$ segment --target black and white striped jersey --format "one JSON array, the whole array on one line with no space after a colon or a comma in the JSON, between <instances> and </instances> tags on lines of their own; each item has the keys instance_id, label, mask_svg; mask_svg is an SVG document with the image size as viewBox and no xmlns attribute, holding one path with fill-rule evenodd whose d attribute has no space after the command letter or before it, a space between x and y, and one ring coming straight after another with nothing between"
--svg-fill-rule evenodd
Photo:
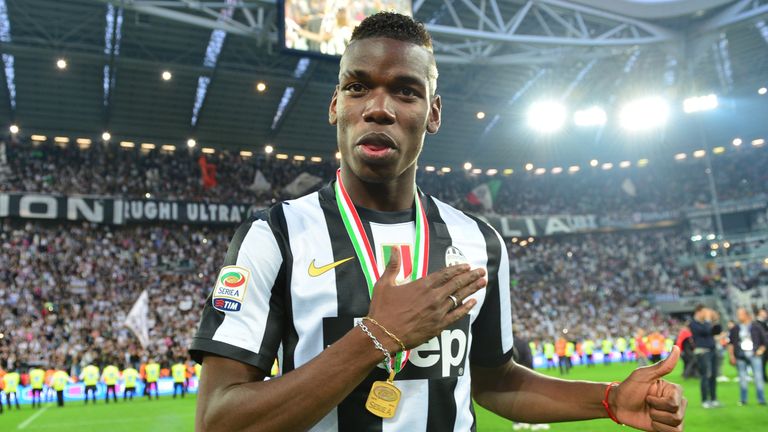
<instances>
[{"instance_id":1,"label":"black and white striped jersey","mask_svg":"<svg viewBox=\"0 0 768 432\"><path fill-rule=\"evenodd\" d=\"M340 215L332 186L326 186L318 192L273 206L239 228L232 241L214 289L206 302L199 328L191 347L192 357L199 362L206 353L232 358L269 372L276 357L283 375L301 367L351 330L359 318L367 315L370 302L366 281ZM511 359L513 342L507 253L501 238L489 225L432 197L424 196L423 201L429 227L429 273L435 272L456 261L467 261L473 268L484 267L488 275L488 287L472 296L479 302L469 315L412 351L405 367L394 379L403 396L394 419L381 419L368 412L364 404L373 381L386 379L387 372L380 366L339 405L310 430L319 432L418 431L475 431L475 420L470 391L470 365L490 367L501 365ZM413 251L415 233L414 210L384 213L357 207L375 252L379 269L382 273L391 247L399 247L403 257L401 269L403 279L411 271L407 255Z\"/></svg>"}]
</instances>

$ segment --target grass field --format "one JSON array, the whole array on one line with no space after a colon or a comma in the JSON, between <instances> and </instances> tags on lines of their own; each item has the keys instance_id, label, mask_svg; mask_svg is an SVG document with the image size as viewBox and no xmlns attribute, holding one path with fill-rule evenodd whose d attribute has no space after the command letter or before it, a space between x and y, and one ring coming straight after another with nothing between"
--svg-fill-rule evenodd
<instances>
[{"instance_id":1,"label":"grass field","mask_svg":"<svg viewBox=\"0 0 768 432\"><path fill-rule=\"evenodd\" d=\"M84 406L82 402L71 402L61 409L53 404L34 410L24 405L21 410L5 411L0 417L0 431L4 432L17 430L38 431L56 431L99 432L103 431L128 432L163 432L192 431L194 421L194 397L174 400L169 396L150 402L140 398L130 403L106 404L101 400L97 405ZM686 397L690 400L686 422L686 430L698 432L721 431L753 431L768 430L768 408L754 404L754 391L750 395L750 406L738 407L738 384L734 381L718 384L719 399L725 406L717 409L705 410L700 407L698 392L698 381L692 380L683 382L680 378L680 365L670 378L674 381L684 383ZM575 368L569 378L606 381L622 378L632 370L631 365L618 365L604 366L600 365L589 369L582 367ZM623 429L606 420L551 425L551 431L617 431ZM478 431L483 432L504 432L512 430L512 423L496 416L478 407ZM737 376L734 368L726 365L725 374L733 379Z\"/></svg>"}]
</instances>

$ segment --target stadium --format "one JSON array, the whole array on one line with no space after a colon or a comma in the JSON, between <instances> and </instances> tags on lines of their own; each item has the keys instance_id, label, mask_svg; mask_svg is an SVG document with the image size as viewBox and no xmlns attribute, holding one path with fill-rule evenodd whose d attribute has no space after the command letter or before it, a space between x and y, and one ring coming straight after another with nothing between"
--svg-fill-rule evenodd
<instances>
[{"instance_id":1,"label":"stadium","mask_svg":"<svg viewBox=\"0 0 768 432\"><path fill-rule=\"evenodd\" d=\"M124 431L255 430L376 431L614 431L622 423L645 430L748 431L764 429L768 414L763 392L768 349L768 0L336 0L0 0L0 430ZM424 141L401 172L413 172L418 190L401 207L378 206L391 191L353 173L375 171L409 150L404 143L409 133ZM660 373L646 387L650 398L679 397L662 419L685 410L684 422L660 423L643 389L643 424L617 402L641 366ZM425 85L392 72L378 55L388 44L423 50L388 56L410 67L427 52ZM487 375L512 360L528 368L514 376L551 384L551 394L497 383ZM357 31L363 20L384 10L411 16L424 26L385 34L391 20ZM416 295L439 270L457 284L431 305L422 305ZM396 415L370 406L377 384L404 394ZM220 363L231 371L248 368L241 396L222 396ZM352 124L377 131L348 150L343 143ZM484 270L468 282L457 271L465 263ZM413 42L413 35L421 27L432 36L430 43ZM442 318L409 324L439 309ZM575 408L594 394L596 408ZM403 296L380 294L384 285ZM328 373L311 372L320 363Z\"/></svg>"}]
</instances>

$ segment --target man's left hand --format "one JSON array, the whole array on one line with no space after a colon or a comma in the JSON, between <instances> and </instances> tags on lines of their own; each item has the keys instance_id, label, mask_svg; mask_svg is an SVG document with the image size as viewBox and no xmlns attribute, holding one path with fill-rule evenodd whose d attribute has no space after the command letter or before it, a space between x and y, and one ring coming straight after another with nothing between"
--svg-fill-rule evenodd
<instances>
[{"instance_id":1,"label":"man's left hand","mask_svg":"<svg viewBox=\"0 0 768 432\"><path fill-rule=\"evenodd\" d=\"M611 391L609 403L620 423L645 431L660 432L677 432L683 430L683 420L688 400L682 397L682 387L661 379L674 370L680 355L679 347L675 346L670 354L665 360L654 365L636 369L630 376Z\"/></svg>"}]
</instances>

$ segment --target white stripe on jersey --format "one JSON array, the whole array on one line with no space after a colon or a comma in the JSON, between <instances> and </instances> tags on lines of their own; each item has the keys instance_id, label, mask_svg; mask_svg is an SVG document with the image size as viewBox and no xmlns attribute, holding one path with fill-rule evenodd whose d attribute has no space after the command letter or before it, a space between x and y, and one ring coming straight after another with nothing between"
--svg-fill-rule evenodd
<instances>
[{"instance_id":1,"label":"white stripe on jersey","mask_svg":"<svg viewBox=\"0 0 768 432\"><path fill-rule=\"evenodd\" d=\"M335 268L319 276L309 277L308 269L313 259L317 268L334 262L333 250L323 211L320 205L318 192L290 201L283 206L290 242L290 248L293 252L293 265L291 275L291 297L294 322L298 337L294 355L294 367L298 368L311 360L324 350L322 325L317 325L325 317L334 317L338 315ZM338 427L337 409L334 409L310 430L313 432L337 431Z\"/></svg>"},{"instance_id":2,"label":"white stripe on jersey","mask_svg":"<svg viewBox=\"0 0 768 432\"><path fill-rule=\"evenodd\" d=\"M282 254L269 225L266 221L256 220L252 224L238 252L236 265L250 269L251 277L247 284L247 289L243 302L242 309L250 311L246 313L226 313L224 319L213 336L212 340L229 344L256 353L260 352L262 343L267 326L267 320L270 308L268 295L263 295L263 290L257 287L272 287L282 264ZM254 329L261 330L254 333Z\"/></svg>"},{"instance_id":3,"label":"white stripe on jersey","mask_svg":"<svg viewBox=\"0 0 768 432\"><path fill-rule=\"evenodd\" d=\"M498 276L499 291L500 299L501 325L502 345L505 350L512 349L513 344L513 340L511 294L509 290L510 286L509 278L510 276L508 253L503 239L497 231L493 230L501 245L501 252Z\"/></svg>"}]
</instances>

